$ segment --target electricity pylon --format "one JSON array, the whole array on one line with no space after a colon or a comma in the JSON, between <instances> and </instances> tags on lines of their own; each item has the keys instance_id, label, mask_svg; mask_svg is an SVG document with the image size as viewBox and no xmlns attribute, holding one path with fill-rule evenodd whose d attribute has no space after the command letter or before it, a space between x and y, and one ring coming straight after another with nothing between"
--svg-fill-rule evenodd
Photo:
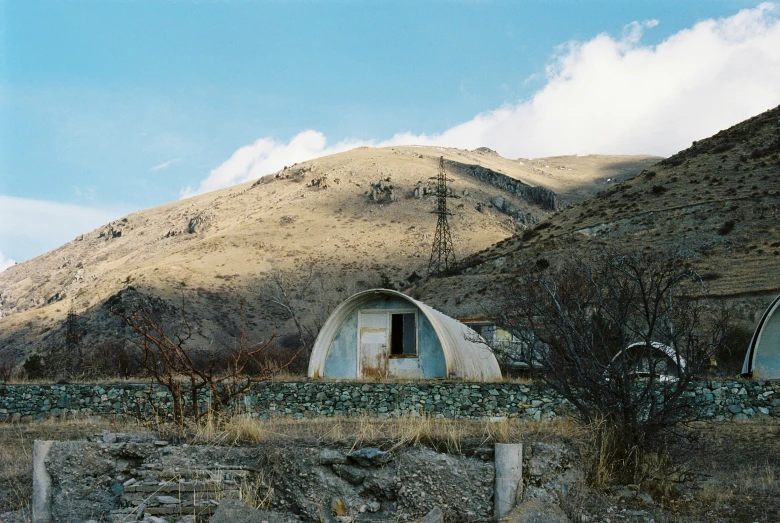
<instances>
[{"instance_id":1,"label":"electricity pylon","mask_svg":"<svg viewBox=\"0 0 780 523\"><path fill-rule=\"evenodd\" d=\"M437 188L436 192L437 202L437 207L432 213L437 215L437 224L428 267L428 275L439 274L451 268L455 263L455 258L452 239L449 228L448 217L453 214L447 211L447 180L445 171L443 157L440 157L437 179Z\"/></svg>"},{"instance_id":2,"label":"electricity pylon","mask_svg":"<svg viewBox=\"0 0 780 523\"><path fill-rule=\"evenodd\" d=\"M66 340L67 358L71 358L76 357L76 365L80 366L83 362L83 357L80 344L82 336L78 324L78 318L72 307L67 314L66 325Z\"/></svg>"}]
</instances>

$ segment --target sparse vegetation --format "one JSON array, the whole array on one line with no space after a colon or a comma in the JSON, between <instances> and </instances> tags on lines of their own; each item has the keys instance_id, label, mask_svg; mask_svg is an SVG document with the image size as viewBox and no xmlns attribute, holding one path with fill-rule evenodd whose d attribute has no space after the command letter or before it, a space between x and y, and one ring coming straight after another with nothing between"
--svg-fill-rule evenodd
<instances>
[{"instance_id":1,"label":"sparse vegetation","mask_svg":"<svg viewBox=\"0 0 780 523\"><path fill-rule=\"evenodd\" d=\"M700 279L684 260L671 254L641 257L617 253L608 253L565 264L559 270L542 275L530 273L506 287L496 305L494 316L499 324L510 327L526 347L536 347L521 354L529 365L541 367L540 379L572 404L575 418L582 424L596 427L609 463L599 464L599 471L608 470L612 482L630 483L648 479L647 461L664 461L663 451L680 433L677 426L699 418L702 410L688 392L692 383L706 372L715 353L721 346L728 327L729 315L707 313L701 303L686 299L695 292L701 293Z\"/></svg>"},{"instance_id":2,"label":"sparse vegetation","mask_svg":"<svg viewBox=\"0 0 780 523\"><path fill-rule=\"evenodd\" d=\"M127 341L137 346L139 364L153 380L167 389L172 399L172 413L175 422L182 426L188 417L196 422L206 415L225 409L232 400L246 391L252 384L270 378L270 372L261 366L258 357L271 343L272 339L258 343L247 342L245 324L243 314L235 346L215 350L199 346L195 340L193 319L184 304L167 315L161 310L139 299L132 304L120 303L112 308L112 313L121 319L131 332ZM205 405L199 401L200 392L209 392L211 401ZM190 396L189 402L185 402L185 394Z\"/></svg>"}]
</instances>

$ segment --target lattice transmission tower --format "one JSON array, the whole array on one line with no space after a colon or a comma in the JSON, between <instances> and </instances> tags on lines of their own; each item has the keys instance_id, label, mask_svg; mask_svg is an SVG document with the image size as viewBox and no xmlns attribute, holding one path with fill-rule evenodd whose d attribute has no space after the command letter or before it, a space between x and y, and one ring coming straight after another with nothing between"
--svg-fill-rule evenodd
<instances>
[{"instance_id":1,"label":"lattice transmission tower","mask_svg":"<svg viewBox=\"0 0 780 523\"><path fill-rule=\"evenodd\" d=\"M78 323L78 317L72 307L67 314L66 325L66 340L67 358L75 358L75 362L77 365L81 365L83 361L83 357L80 344L82 337Z\"/></svg>"},{"instance_id":2,"label":"lattice transmission tower","mask_svg":"<svg viewBox=\"0 0 780 523\"><path fill-rule=\"evenodd\" d=\"M447 217L453 214L447 211L447 198L453 196L448 196L447 187L447 179L444 164L443 157L440 157L436 191L437 203L437 207L432 213L437 215L437 224L428 267L428 274L439 274L447 270L455 264L455 255Z\"/></svg>"}]
</instances>

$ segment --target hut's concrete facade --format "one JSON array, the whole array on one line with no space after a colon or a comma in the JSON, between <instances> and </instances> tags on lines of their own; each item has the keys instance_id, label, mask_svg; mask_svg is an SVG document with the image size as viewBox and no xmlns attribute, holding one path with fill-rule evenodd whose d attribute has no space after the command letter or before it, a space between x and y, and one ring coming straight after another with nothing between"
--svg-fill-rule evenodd
<instances>
[{"instance_id":1,"label":"hut's concrete facade","mask_svg":"<svg viewBox=\"0 0 780 523\"><path fill-rule=\"evenodd\" d=\"M359 293L349 298L334 311L323 326L315 342L310 361L308 375L312 378L341 379L367 379L379 377L406 379L460 378L478 381L498 380L501 374L496 358L476 332L459 322L401 293L386 289L374 289Z\"/></svg>"},{"instance_id":2,"label":"hut's concrete facade","mask_svg":"<svg viewBox=\"0 0 780 523\"><path fill-rule=\"evenodd\" d=\"M759 379L780 379L780 295L772 302L763 315L755 331L750 343L743 365L742 374L748 376Z\"/></svg>"}]
</instances>

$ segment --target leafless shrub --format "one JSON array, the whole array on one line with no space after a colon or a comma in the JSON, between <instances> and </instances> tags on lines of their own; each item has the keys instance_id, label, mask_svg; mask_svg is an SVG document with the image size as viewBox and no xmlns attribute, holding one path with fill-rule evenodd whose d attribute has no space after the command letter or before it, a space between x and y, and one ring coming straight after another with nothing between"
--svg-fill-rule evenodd
<instances>
[{"instance_id":1,"label":"leafless shrub","mask_svg":"<svg viewBox=\"0 0 780 523\"><path fill-rule=\"evenodd\" d=\"M172 398L172 412L175 422L181 426L188 417L197 421L227 407L232 400L243 393L254 383L270 377L258 360L258 356L274 339L255 344L248 342L245 336L246 331L242 313L240 333L234 346L215 351L198 345L195 341L195 328L183 302L181 307L169 309L167 317L151 302L138 299L131 304L113 303L112 313L122 319L131 334L127 340L136 346L139 353L139 364L154 380L168 390ZM202 391L210 393L210 402L204 405L200 400ZM250 375L247 370L254 366L254 372ZM185 394L189 394L189 402L185 402Z\"/></svg>"},{"instance_id":2,"label":"leafless shrub","mask_svg":"<svg viewBox=\"0 0 780 523\"><path fill-rule=\"evenodd\" d=\"M0 382L6 382L10 380L13 376L14 366L9 360L3 359L0 363Z\"/></svg>"},{"instance_id":3,"label":"leafless shrub","mask_svg":"<svg viewBox=\"0 0 780 523\"><path fill-rule=\"evenodd\" d=\"M705 311L702 301L689 298L706 292L700 279L682 258L670 254L645 256L609 253L565 264L556 271L530 272L507 285L495 305L497 323L508 327L529 346L541 346L543 350L528 351L537 360L527 362L541 367L543 380L571 404L575 418L584 425L599 427L595 434L609 465L607 472L618 481L633 482L647 475L647 453L657 453L679 436L678 425L701 418L702 411L691 390L692 383L708 369L714 354L721 345L728 326L728 314Z\"/></svg>"}]
</instances>

